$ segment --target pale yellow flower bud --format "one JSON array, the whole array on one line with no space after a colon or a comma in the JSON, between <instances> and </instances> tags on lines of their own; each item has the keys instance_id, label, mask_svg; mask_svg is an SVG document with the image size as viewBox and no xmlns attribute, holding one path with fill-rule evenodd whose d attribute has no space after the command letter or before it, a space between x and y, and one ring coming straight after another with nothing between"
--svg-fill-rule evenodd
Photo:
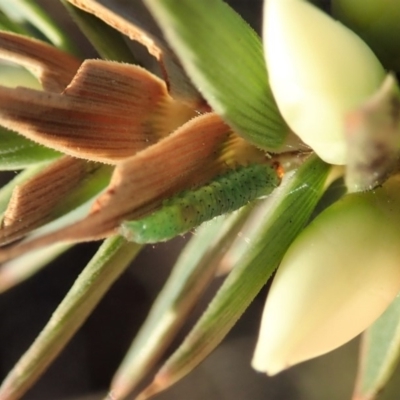
<instances>
[{"instance_id":1,"label":"pale yellow flower bud","mask_svg":"<svg viewBox=\"0 0 400 400\"><path fill-rule=\"evenodd\" d=\"M400 291L400 177L395 177L374 191L348 195L321 213L295 240L284 257L273 282L265 307L258 341L253 361L253 368L273 375L293 365L326 353L342 345L356 336L364 330L380 316Z\"/></svg>"},{"instance_id":2,"label":"pale yellow flower bud","mask_svg":"<svg viewBox=\"0 0 400 400\"><path fill-rule=\"evenodd\" d=\"M324 160L333 164L344 164L346 160L346 150L344 138L344 116L350 111L378 89L384 78L384 70L377 58L365 43L353 32L311 4L303 0L266 0L264 10L264 35L265 52L271 87L281 113L292 130Z\"/></svg>"}]
</instances>

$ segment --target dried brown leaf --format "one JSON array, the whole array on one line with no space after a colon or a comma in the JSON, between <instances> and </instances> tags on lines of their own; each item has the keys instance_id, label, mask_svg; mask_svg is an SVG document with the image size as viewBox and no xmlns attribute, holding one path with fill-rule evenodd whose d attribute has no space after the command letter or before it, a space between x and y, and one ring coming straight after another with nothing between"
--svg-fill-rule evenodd
<instances>
[{"instance_id":1,"label":"dried brown leaf","mask_svg":"<svg viewBox=\"0 0 400 400\"><path fill-rule=\"evenodd\" d=\"M96 16L112 27L131 39L140 43L147 48L148 52L158 60L165 80L173 97L180 99L195 108L201 108L206 107L205 102L199 93L194 87L184 71L180 63L175 55L169 47L156 25L141 3L137 1L115 0L67 0L68 2L81 9Z\"/></svg>"},{"instance_id":2,"label":"dried brown leaf","mask_svg":"<svg viewBox=\"0 0 400 400\"><path fill-rule=\"evenodd\" d=\"M0 251L0 260L4 261L27 251L61 241L80 241L97 240L112 234L122 221L142 217L160 206L162 201L183 190L188 189L204 184L220 174L236 166L264 159L264 155L235 134L231 130L216 114L210 113L198 117L190 121L169 136L158 143L117 165L108 189L95 203L89 216L81 221L54 233Z\"/></svg>"},{"instance_id":3,"label":"dried brown leaf","mask_svg":"<svg viewBox=\"0 0 400 400\"><path fill-rule=\"evenodd\" d=\"M53 92L62 92L71 81L80 65L81 61L70 55L44 42L35 39L9 32L0 31L0 58L9 61L13 62L24 67L28 70L39 80L46 91Z\"/></svg>"},{"instance_id":4,"label":"dried brown leaf","mask_svg":"<svg viewBox=\"0 0 400 400\"><path fill-rule=\"evenodd\" d=\"M136 66L99 60L87 60L81 66L70 84L63 93L52 93L23 88L13 88L0 87L0 124L9 129L14 130L34 141L73 156L106 163L114 164L120 160L131 156L167 135L194 115L194 111L181 103L173 100L169 95L164 82L142 68Z\"/></svg>"},{"instance_id":5,"label":"dried brown leaf","mask_svg":"<svg viewBox=\"0 0 400 400\"><path fill-rule=\"evenodd\" d=\"M53 213L54 208L59 204L63 202L70 192L75 188L89 175L99 168L99 164L89 163L83 160L76 159L66 156L54 162L38 174L23 184L15 188L3 218L0 233L0 242L3 244L13 241L24 236L25 234L49 221Z\"/></svg>"},{"instance_id":6,"label":"dried brown leaf","mask_svg":"<svg viewBox=\"0 0 400 400\"><path fill-rule=\"evenodd\" d=\"M67 0L68 2L84 11L94 15L115 29L127 36L131 39L140 43L147 48L150 54L158 60L162 57L162 45L164 41L157 37L159 32L155 31L155 27L151 25L150 19L144 19L140 20L134 16L139 10L141 17L146 9L138 2L134 2L138 4L130 4L126 1L89 0ZM128 14L127 10L131 11Z\"/></svg>"},{"instance_id":7,"label":"dried brown leaf","mask_svg":"<svg viewBox=\"0 0 400 400\"><path fill-rule=\"evenodd\" d=\"M356 109L351 111L346 117L345 124L345 136L347 147L347 157L345 182L350 192L371 190L382 184L394 173L398 171L400 155L399 151L400 133L400 99L397 82L394 76L388 75L379 90Z\"/></svg>"}]
</instances>

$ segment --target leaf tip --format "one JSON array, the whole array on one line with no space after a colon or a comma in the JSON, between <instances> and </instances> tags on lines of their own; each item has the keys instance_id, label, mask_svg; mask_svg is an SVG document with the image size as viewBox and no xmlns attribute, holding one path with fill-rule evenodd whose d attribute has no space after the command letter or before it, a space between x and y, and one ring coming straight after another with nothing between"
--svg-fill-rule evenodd
<instances>
[{"instance_id":1,"label":"leaf tip","mask_svg":"<svg viewBox=\"0 0 400 400\"><path fill-rule=\"evenodd\" d=\"M109 392L103 400L122 400L128 397L128 396L135 388L134 384L128 379L124 379L124 377L119 375L118 371L112 380Z\"/></svg>"},{"instance_id":2,"label":"leaf tip","mask_svg":"<svg viewBox=\"0 0 400 400\"><path fill-rule=\"evenodd\" d=\"M172 384L173 380L169 379L171 378L168 373L159 372L156 376L151 384L146 387L135 399L136 400L147 400L159 393L167 389Z\"/></svg>"}]
</instances>

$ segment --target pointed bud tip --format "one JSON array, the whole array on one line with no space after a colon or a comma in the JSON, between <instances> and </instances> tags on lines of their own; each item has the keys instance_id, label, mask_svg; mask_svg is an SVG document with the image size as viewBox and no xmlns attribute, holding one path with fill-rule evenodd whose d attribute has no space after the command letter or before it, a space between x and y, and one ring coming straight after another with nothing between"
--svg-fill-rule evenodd
<instances>
[{"instance_id":1,"label":"pointed bud tip","mask_svg":"<svg viewBox=\"0 0 400 400\"><path fill-rule=\"evenodd\" d=\"M271 377L289 368L289 365L287 365L280 360L266 357L265 356L264 352L257 347L251 363L252 367L258 372L264 373Z\"/></svg>"}]
</instances>

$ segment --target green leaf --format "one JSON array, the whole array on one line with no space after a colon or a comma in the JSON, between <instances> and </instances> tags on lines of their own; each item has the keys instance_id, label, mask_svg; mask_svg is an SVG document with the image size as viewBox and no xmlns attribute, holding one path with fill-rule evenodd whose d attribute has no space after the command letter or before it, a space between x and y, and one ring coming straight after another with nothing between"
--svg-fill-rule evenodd
<instances>
[{"instance_id":1,"label":"green leaf","mask_svg":"<svg viewBox=\"0 0 400 400\"><path fill-rule=\"evenodd\" d=\"M16 33L27 35L28 33L24 27L14 21L11 20L7 15L0 11L0 28L1 30L10 31Z\"/></svg>"},{"instance_id":2,"label":"green leaf","mask_svg":"<svg viewBox=\"0 0 400 400\"><path fill-rule=\"evenodd\" d=\"M11 2L8 0L0 0L0 9L10 20L21 25L27 24L30 25L36 29L50 42L59 48L73 54L77 54L77 49L74 44L69 38L58 26L46 12L33 0L14 0ZM36 36L33 29L28 29L32 36Z\"/></svg>"},{"instance_id":3,"label":"green leaf","mask_svg":"<svg viewBox=\"0 0 400 400\"><path fill-rule=\"evenodd\" d=\"M319 159L313 156L294 173L285 177L283 183L257 211L250 219L248 228L244 227L242 232L249 242L248 250L227 278L208 308L196 325L182 344L161 369L150 386L137 399L143 400L168 387L191 371L219 344L243 313L277 267L288 247L307 222L317 202L323 193L326 180L330 167Z\"/></svg>"},{"instance_id":4,"label":"green leaf","mask_svg":"<svg viewBox=\"0 0 400 400\"><path fill-rule=\"evenodd\" d=\"M83 11L67 2L67 1L62 0L63 4L69 12L75 22L99 54L103 59L129 63L133 64L137 63L130 49L124 39L122 34L118 32L104 22L93 15Z\"/></svg>"},{"instance_id":5,"label":"green leaf","mask_svg":"<svg viewBox=\"0 0 400 400\"><path fill-rule=\"evenodd\" d=\"M375 399L385 386L393 374L400 360L400 297L398 296L384 313L363 335L363 337L360 362L355 393L353 398L357 400L370 400Z\"/></svg>"},{"instance_id":6,"label":"green leaf","mask_svg":"<svg viewBox=\"0 0 400 400\"><path fill-rule=\"evenodd\" d=\"M0 388L0 400L8 400L21 398L24 394L40 376L68 342L73 335L86 319L110 287L125 269L142 248L138 245L133 243L127 243L123 238L116 236L105 241L96 254L80 275L45 327L34 342L7 377Z\"/></svg>"},{"instance_id":7,"label":"green leaf","mask_svg":"<svg viewBox=\"0 0 400 400\"><path fill-rule=\"evenodd\" d=\"M38 144L20 135L1 127L0 128L0 170L11 170L22 169L44 161L53 160L60 157L61 153Z\"/></svg>"},{"instance_id":8,"label":"green leaf","mask_svg":"<svg viewBox=\"0 0 400 400\"><path fill-rule=\"evenodd\" d=\"M179 257L167 282L155 301L145 322L136 337L122 364L113 379L110 391L114 400L124 399L159 360L172 341L194 306L214 276L220 260L224 255L226 249L235 238L252 208L248 206L227 217L222 216L202 225L196 232Z\"/></svg>"},{"instance_id":9,"label":"green leaf","mask_svg":"<svg viewBox=\"0 0 400 400\"><path fill-rule=\"evenodd\" d=\"M0 63L0 85L8 87L13 87L22 86L35 89L41 90L42 86L33 74L23 67L13 64L4 63Z\"/></svg>"},{"instance_id":10,"label":"green leaf","mask_svg":"<svg viewBox=\"0 0 400 400\"><path fill-rule=\"evenodd\" d=\"M220 0L204 0L200 1L184 0L143 0L150 10L162 29L171 46L176 53L189 76L213 109L243 137L257 146L268 149L279 149L284 143L288 130L278 110L269 87L262 46L260 39L241 17L232 10L227 4Z\"/></svg>"}]
</instances>

